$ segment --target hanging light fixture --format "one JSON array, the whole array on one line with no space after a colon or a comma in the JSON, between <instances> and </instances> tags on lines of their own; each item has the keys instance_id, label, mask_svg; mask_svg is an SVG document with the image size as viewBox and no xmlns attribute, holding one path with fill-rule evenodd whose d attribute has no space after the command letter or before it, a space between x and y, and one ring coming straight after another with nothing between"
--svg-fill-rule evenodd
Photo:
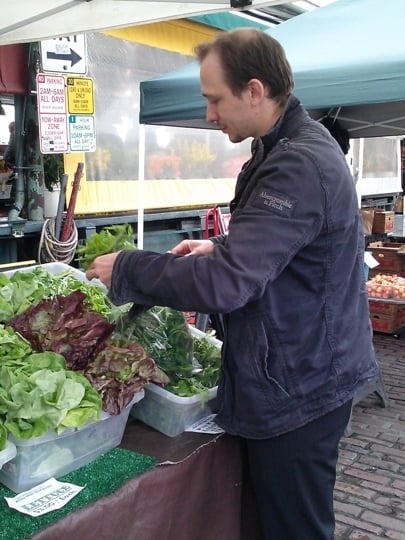
<instances>
[{"instance_id":1,"label":"hanging light fixture","mask_svg":"<svg viewBox=\"0 0 405 540\"><path fill-rule=\"evenodd\" d=\"M6 115L5 109L4 108L0 100L0 115L4 115L2 116Z\"/></svg>"}]
</instances>

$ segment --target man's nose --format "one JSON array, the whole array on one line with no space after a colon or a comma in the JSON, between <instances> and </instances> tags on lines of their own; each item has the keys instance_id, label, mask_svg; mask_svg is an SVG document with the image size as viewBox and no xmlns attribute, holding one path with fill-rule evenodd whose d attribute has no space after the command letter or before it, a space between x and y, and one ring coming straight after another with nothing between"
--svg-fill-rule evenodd
<instances>
[{"instance_id":1,"label":"man's nose","mask_svg":"<svg viewBox=\"0 0 405 540\"><path fill-rule=\"evenodd\" d=\"M209 104L207 105L206 114L206 118L207 122L211 123L215 123L218 121L218 117L215 106Z\"/></svg>"}]
</instances>

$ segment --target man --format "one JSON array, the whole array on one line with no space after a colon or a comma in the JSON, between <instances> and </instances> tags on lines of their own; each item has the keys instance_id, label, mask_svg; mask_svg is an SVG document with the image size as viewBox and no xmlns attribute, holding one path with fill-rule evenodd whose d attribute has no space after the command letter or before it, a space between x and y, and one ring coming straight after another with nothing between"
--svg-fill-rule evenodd
<instances>
[{"instance_id":1,"label":"man","mask_svg":"<svg viewBox=\"0 0 405 540\"><path fill-rule=\"evenodd\" d=\"M99 277L110 289L110 297L117 304L132 302L140 306L165 305L180 310L223 314L225 330L217 421L229 434L240 436L246 444L263 535L266 540L332 540L334 532L333 493L339 442L349 418L353 394L357 386L377 372L363 271L363 233L354 185L342 151L325 128L310 118L292 92L293 80L291 69L281 45L265 33L250 29L238 30L218 35L214 41L197 47L202 91L207 100L207 120L215 124L235 143L253 136L252 157L244 166L237 181L228 235L205 240L185 240L166 254L141 251L105 255L96 259L86 274L89 279Z\"/></svg>"}]
</instances>

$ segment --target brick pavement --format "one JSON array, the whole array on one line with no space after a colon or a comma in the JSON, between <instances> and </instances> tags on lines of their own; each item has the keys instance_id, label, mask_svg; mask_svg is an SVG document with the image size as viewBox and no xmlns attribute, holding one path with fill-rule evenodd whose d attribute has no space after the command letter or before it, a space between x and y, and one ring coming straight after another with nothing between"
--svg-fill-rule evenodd
<instances>
[{"instance_id":1,"label":"brick pavement","mask_svg":"<svg viewBox=\"0 0 405 540\"><path fill-rule=\"evenodd\" d=\"M376 394L369 395L354 407L352 422L352 434L341 441L335 494L336 540L355 540L366 534L373 540L384 538L392 540L405 540L405 332L398 338L382 334L374 334L374 343L384 382L389 404L387 408L381 407L381 401Z\"/></svg>"}]
</instances>

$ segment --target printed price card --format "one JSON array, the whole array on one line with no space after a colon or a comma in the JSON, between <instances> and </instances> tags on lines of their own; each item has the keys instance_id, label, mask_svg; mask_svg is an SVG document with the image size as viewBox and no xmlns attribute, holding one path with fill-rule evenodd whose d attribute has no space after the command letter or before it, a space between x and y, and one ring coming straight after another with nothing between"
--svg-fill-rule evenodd
<instances>
[{"instance_id":1,"label":"printed price card","mask_svg":"<svg viewBox=\"0 0 405 540\"><path fill-rule=\"evenodd\" d=\"M193 432L211 434L220 434L225 432L216 424L214 419L216 415L212 414L196 422L185 431L189 432Z\"/></svg>"},{"instance_id":2,"label":"printed price card","mask_svg":"<svg viewBox=\"0 0 405 540\"><path fill-rule=\"evenodd\" d=\"M63 507L84 488L73 484L58 481L54 478L52 478L27 491L21 493L12 498L10 497L5 497L8 506L15 509L20 512L34 517L39 516Z\"/></svg>"}]
</instances>

